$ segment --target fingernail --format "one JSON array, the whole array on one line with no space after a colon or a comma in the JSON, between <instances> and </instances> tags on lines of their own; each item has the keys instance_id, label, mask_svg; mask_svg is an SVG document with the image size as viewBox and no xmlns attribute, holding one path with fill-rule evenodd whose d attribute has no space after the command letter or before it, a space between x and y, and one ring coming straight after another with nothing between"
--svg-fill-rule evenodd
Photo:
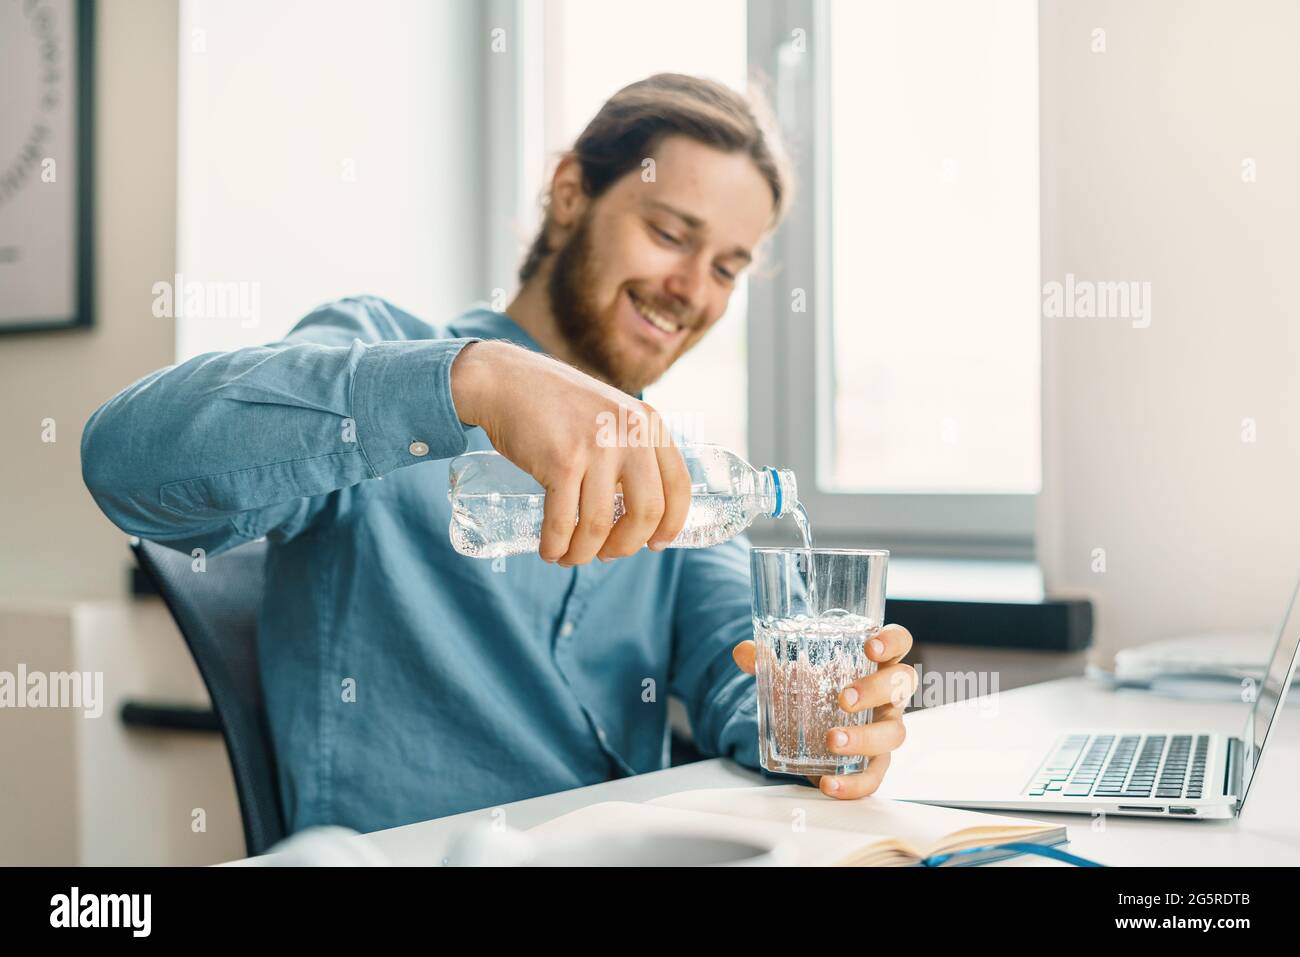
<instances>
[{"instance_id":1,"label":"fingernail","mask_svg":"<svg viewBox=\"0 0 1300 957\"><path fill-rule=\"evenodd\" d=\"M648 548L656 552L663 551L666 547L667 543L663 542L648 542Z\"/></svg>"},{"instance_id":2,"label":"fingernail","mask_svg":"<svg viewBox=\"0 0 1300 957\"><path fill-rule=\"evenodd\" d=\"M836 779L832 777L828 785L828 790L833 791L838 791L840 786L840 782Z\"/></svg>"},{"instance_id":3,"label":"fingernail","mask_svg":"<svg viewBox=\"0 0 1300 957\"><path fill-rule=\"evenodd\" d=\"M837 747L844 747L848 742L848 737L846 733L842 731L835 731L832 735L832 746Z\"/></svg>"},{"instance_id":4,"label":"fingernail","mask_svg":"<svg viewBox=\"0 0 1300 957\"><path fill-rule=\"evenodd\" d=\"M858 701L859 695L855 688L850 687L844 690L843 695L843 699L847 706L852 706Z\"/></svg>"},{"instance_id":5,"label":"fingernail","mask_svg":"<svg viewBox=\"0 0 1300 957\"><path fill-rule=\"evenodd\" d=\"M884 653L884 644L878 639L872 639L870 643L871 652L878 656Z\"/></svg>"}]
</instances>

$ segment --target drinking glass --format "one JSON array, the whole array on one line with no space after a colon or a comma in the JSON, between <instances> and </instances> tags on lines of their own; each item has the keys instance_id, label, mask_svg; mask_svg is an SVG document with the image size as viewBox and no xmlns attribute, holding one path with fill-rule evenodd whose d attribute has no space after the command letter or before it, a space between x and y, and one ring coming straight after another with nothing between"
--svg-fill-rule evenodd
<instances>
[{"instance_id":1,"label":"drinking glass","mask_svg":"<svg viewBox=\"0 0 1300 957\"><path fill-rule=\"evenodd\" d=\"M875 672L878 664L867 657L865 645L883 627L888 550L783 548L754 548L751 552L752 613L756 654L760 764L769 771L805 775L858 773L867 765L865 757L833 754L824 744L830 728L860 726L871 722L871 708L850 715L839 707L838 695L849 683Z\"/></svg>"}]
</instances>

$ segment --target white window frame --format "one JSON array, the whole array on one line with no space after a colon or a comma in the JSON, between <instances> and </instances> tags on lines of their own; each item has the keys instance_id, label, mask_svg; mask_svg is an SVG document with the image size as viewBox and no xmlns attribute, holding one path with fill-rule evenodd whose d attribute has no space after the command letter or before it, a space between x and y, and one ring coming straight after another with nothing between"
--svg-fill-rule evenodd
<instances>
[{"instance_id":1,"label":"white window frame","mask_svg":"<svg viewBox=\"0 0 1300 957\"><path fill-rule=\"evenodd\" d=\"M488 299L503 294L508 300L517 288L517 271L521 261L521 235L541 221L537 205L541 185L535 172L537 165L524 162L525 156L535 157L545 149L544 118L544 88L546 72L543 3L532 0L481 0L478 9L478 41L483 49L481 70L484 110L480 146L484 167L481 250ZM496 30L504 30L505 52L492 52L490 45Z\"/></svg>"},{"instance_id":2,"label":"white window frame","mask_svg":"<svg viewBox=\"0 0 1300 957\"><path fill-rule=\"evenodd\" d=\"M770 244L771 271L751 277L749 320L749 435L751 459L791 467L800 481L799 494L812 519L819 544L878 544L905 553L955 557L1024 558L1033 557L1036 495L1028 493L861 493L829 491L819 486L816 476L829 474L833 407L831 280L830 130L827 114L819 109L829 90L830 0L749 0L749 70L770 78L770 93L780 126L793 148L800 195ZM805 289L808 314L791 314L791 290ZM797 54L792 47L795 30L803 30L807 48Z\"/></svg>"}]
</instances>

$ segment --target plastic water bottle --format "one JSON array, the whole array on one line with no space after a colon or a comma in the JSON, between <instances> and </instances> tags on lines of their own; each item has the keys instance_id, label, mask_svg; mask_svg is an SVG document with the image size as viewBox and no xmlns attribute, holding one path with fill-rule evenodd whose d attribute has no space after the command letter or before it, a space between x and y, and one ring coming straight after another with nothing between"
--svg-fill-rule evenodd
<instances>
[{"instance_id":1,"label":"plastic water bottle","mask_svg":"<svg viewBox=\"0 0 1300 957\"><path fill-rule=\"evenodd\" d=\"M452 508L449 539L457 552L470 557L491 559L538 551L544 512L545 491L532 477L496 452L472 452L456 458L450 464L449 497ZM668 547L695 548L716 545L743 532L760 516L780 517L796 510L798 503L795 475L789 469L755 468L727 449L710 445L680 446L692 486L692 501L683 529ZM617 522L624 511L621 491L615 493L614 518Z\"/></svg>"}]
</instances>

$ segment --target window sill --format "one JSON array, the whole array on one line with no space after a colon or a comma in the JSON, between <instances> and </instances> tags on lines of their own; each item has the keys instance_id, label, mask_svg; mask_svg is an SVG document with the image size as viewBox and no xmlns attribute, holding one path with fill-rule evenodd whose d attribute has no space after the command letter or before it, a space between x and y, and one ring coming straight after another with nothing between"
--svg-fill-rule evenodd
<instances>
[{"instance_id":1,"label":"window sill","mask_svg":"<svg viewBox=\"0 0 1300 957\"><path fill-rule=\"evenodd\" d=\"M907 627L917 642L997 648L1065 652L1078 652L1092 646L1092 602L1081 598L1047 598L1041 570L1035 562L907 558L891 559L887 589L887 619Z\"/></svg>"},{"instance_id":2,"label":"window sill","mask_svg":"<svg viewBox=\"0 0 1300 957\"><path fill-rule=\"evenodd\" d=\"M887 599L932 600L951 602L1040 603L1045 600L1045 587L1041 569L1036 562L962 559L938 559L911 557L890 557L887 587Z\"/></svg>"}]
</instances>

